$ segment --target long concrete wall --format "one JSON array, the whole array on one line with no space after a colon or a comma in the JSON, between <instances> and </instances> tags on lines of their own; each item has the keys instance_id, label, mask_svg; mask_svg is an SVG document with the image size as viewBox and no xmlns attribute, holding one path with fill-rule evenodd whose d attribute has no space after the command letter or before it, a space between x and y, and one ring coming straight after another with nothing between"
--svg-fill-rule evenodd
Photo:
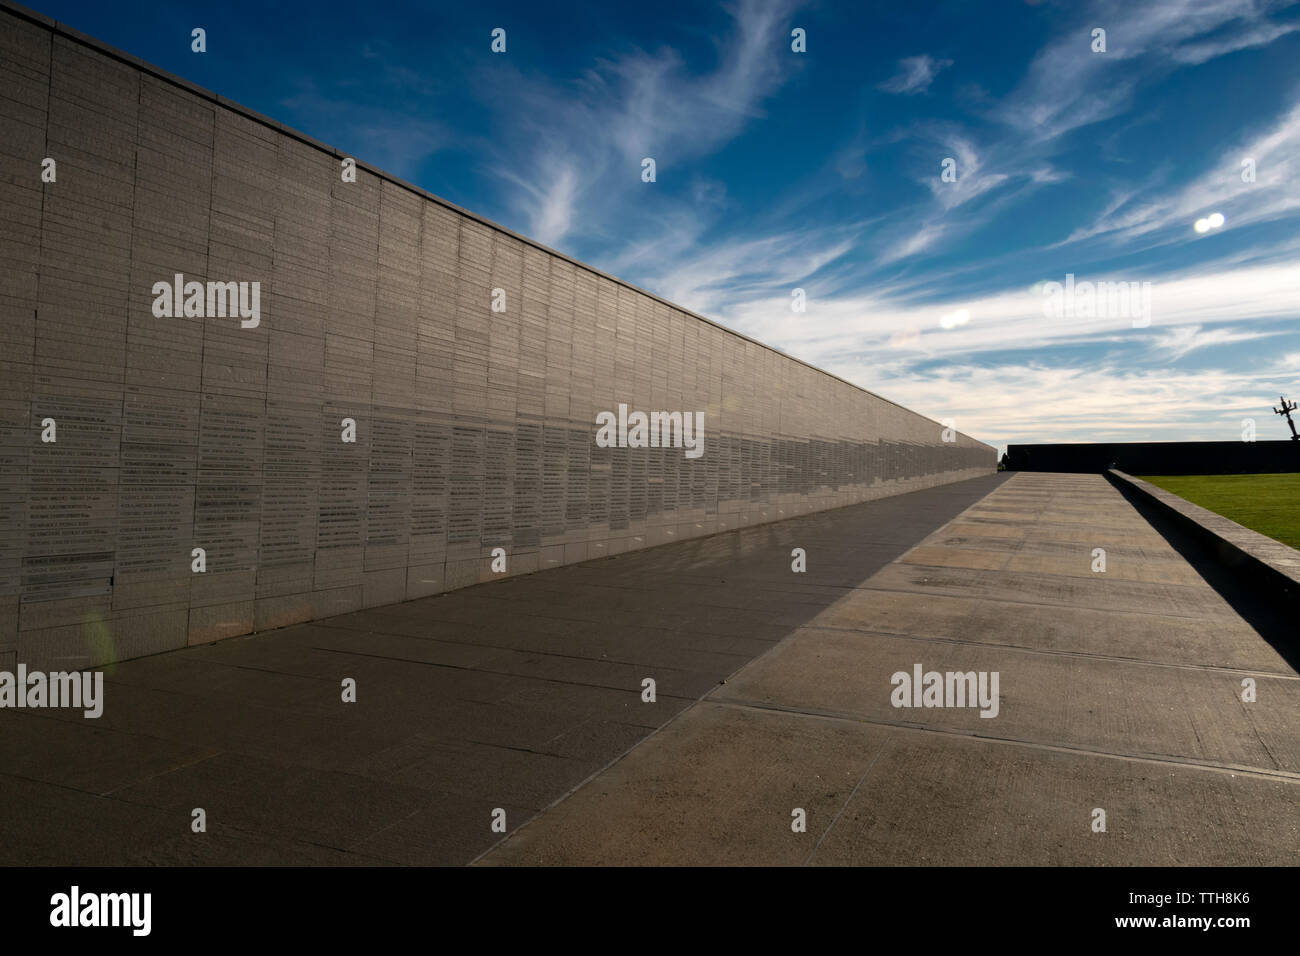
<instances>
[{"instance_id":1,"label":"long concrete wall","mask_svg":"<svg viewBox=\"0 0 1300 956\"><path fill-rule=\"evenodd\" d=\"M518 574L990 473L996 451L966 436L944 443L938 424L492 225L361 163L354 183L342 181L340 153L21 8L0 7L0 497L0 666L88 666L435 593L494 578L492 549L505 549L507 573ZM628 408L704 413L704 454L692 460L679 448L599 448L596 415ZM260 318L155 315L155 282L260 282ZM505 312L493 312L493 289L504 291ZM55 160L53 183L41 179L45 158ZM344 442L344 419L355 421L355 442ZM205 550L204 571L195 571L195 548Z\"/></svg>"}]
</instances>

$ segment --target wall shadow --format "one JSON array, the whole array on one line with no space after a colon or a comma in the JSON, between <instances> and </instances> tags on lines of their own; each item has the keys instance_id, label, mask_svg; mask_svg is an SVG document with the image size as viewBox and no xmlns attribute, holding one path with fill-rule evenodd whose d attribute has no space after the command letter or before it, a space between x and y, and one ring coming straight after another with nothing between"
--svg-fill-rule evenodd
<instances>
[{"instance_id":1,"label":"wall shadow","mask_svg":"<svg viewBox=\"0 0 1300 956\"><path fill-rule=\"evenodd\" d=\"M1295 595L1286 593L1252 569L1247 562L1236 563L1205 538L1193 532L1146 496L1108 475L1110 482L1129 503L1193 568L1295 671L1300 672L1300 628L1297 624L1300 607Z\"/></svg>"}]
</instances>

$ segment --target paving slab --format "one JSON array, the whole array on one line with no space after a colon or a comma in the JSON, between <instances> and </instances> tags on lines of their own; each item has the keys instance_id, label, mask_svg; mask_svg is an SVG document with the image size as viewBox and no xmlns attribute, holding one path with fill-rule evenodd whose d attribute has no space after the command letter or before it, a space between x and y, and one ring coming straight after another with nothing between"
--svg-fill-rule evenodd
<instances>
[{"instance_id":1,"label":"paving slab","mask_svg":"<svg viewBox=\"0 0 1300 956\"><path fill-rule=\"evenodd\" d=\"M889 729L848 721L810 720L804 717L702 702L687 717L675 722L487 856L484 864L577 865L800 865L811 855L817 833L827 828L851 794L889 734ZM795 810L804 810L808 832L796 833L792 828Z\"/></svg>"},{"instance_id":2,"label":"paving slab","mask_svg":"<svg viewBox=\"0 0 1300 956\"><path fill-rule=\"evenodd\" d=\"M347 611L331 618L106 666L103 717L86 721L79 712L0 710L0 863L240 865L466 864L500 840L490 817L500 807L512 832L687 710L704 695L837 602L1005 480L992 475L821 513L535 573L394 605ZM190 834L190 811L199 806L208 812L208 833ZM811 557L807 573L792 574L790 551L803 546ZM342 681L356 681L356 703L342 702ZM653 703L641 697L647 676L657 683ZM256 584L250 570L238 586L251 595Z\"/></svg>"},{"instance_id":3,"label":"paving slab","mask_svg":"<svg viewBox=\"0 0 1300 956\"><path fill-rule=\"evenodd\" d=\"M874 767L819 845L812 863L816 865L1242 866L1295 866L1300 844L1295 783L1242 774L1209 772L1199 769L899 731L889 738ZM1105 810L1105 832L1093 832L1094 810Z\"/></svg>"},{"instance_id":4,"label":"paving slab","mask_svg":"<svg viewBox=\"0 0 1300 956\"><path fill-rule=\"evenodd\" d=\"M1020 473L813 617L674 721L481 857L481 865L775 864L780 865L1293 865L1300 861L1300 678L1271 618L1254 611L1175 535L1151 524L1103 476ZM917 664L926 672L999 676L996 716L940 695L935 706L899 706L894 674L912 675ZM805 811L806 830L793 829L791 813ZM1107 549L1105 571L1093 564L1095 548Z\"/></svg>"},{"instance_id":5,"label":"paving slab","mask_svg":"<svg viewBox=\"0 0 1300 956\"><path fill-rule=\"evenodd\" d=\"M1001 644L1081 655L1140 659L1152 662L1207 666L1289 675L1294 673L1281 654L1241 617L1200 620L1174 615L1074 607L1067 616L1056 606L912 592L857 589L818 616L817 625L941 640L973 640L988 644Z\"/></svg>"}]
</instances>

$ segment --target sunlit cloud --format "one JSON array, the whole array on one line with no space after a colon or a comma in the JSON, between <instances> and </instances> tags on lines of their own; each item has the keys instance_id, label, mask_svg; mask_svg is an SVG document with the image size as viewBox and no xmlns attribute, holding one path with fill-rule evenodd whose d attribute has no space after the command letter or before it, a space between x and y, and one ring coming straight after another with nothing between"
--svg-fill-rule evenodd
<instances>
[{"instance_id":1,"label":"sunlit cloud","mask_svg":"<svg viewBox=\"0 0 1300 956\"><path fill-rule=\"evenodd\" d=\"M942 316L939 323L942 329L952 329L965 324L969 322L971 317L968 309L961 308Z\"/></svg>"}]
</instances>

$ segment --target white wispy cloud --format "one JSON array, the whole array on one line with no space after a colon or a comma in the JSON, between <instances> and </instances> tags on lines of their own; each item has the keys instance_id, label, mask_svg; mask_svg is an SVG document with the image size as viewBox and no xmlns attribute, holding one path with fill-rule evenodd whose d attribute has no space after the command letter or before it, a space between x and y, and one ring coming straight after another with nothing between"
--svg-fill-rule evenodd
<instances>
[{"instance_id":1,"label":"white wispy cloud","mask_svg":"<svg viewBox=\"0 0 1300 956\"><path fill-rule=\"evenodd\" d=\"M1045 263L1073 255L1077 281L1152 282L1150 328L1133 328L1131 317L1049 318L1040 291L1026 285L958 296L959 280L987 290L997 263L986 256L927 270L926 265L1031 197L1071 178L1063 134L1128 110L1138 86L1167 72L1275 41L1293 30L1273 20L1274 6L1245 0L1172 0L1167 8L1115 2L1094 3L1032 59L1024 77L1001 101L984 96L967 105L991 124L917 118L900 129L879 131L858 122L815 177L774 191L769 209L735 215L723 177L707 178L693 162L713 155L763 118L764 105L789 76L790 59L772 56L786 41L793 4L746 0L730 9L734 27L719 43L716 65L696 72L673 50L632 50L603 59L571 84L500 72L486 94L509 102L508 127L492 169L510 189L509 206L524 210L529 234L550 245L591 241L601 268L936 419L954 416L962 430L989 440L1081 440L1225 437L1268 391L1293 387L1300 351L1283 322L1300 318L1300 277L1295 252L1277 244L1235 249L1207 263L1116 268L1117 255L1163 243L1196 241L1189 228L1196 217L1221 210L1227 232L1291 215L1300 203L1300 103L1216 156L1196 178L1177 181L1166 167L1104 184L1111 195L1094 218L1056 246L1039 247ZM808 216L804 210L879 176L873 152L901 150L914 190L885 214L869 205L855 216ZM899 94L921 94L950 62L925 55L906 58L880 89ZM689 188L650 195L638 176L642 156L655 157L661 174L687 172ZM1091 53L1089 27L1108 29L1108 54ZM1241 182L1240 158L1255 159L1256 183ZM956 160L957 182L940 181L942 158ZM998 252L1020 274L1028 251ZM791 311L791 290L807 293L807 312ZM1257 347L1260 360L1245 369L1241 357ZM1097 244L1051 255L1046 252L1091 240Z\"/></svg>"},{"instance_id":2,"label":"white wispy cloud","mask_svg":"<svg viewBox=\"0 0 1300 956\"><path fill-rule=\"evenodd\" d=\"M846 363L832 370L851 380L869 378L872 390L936 420L951 418L962 431L999 446L1011 442L1198 440L1239 440L1243 418L1254 418L1260 439L1287 437L1269 409L1279 390L1293 388L1294 369L1276 359L1248 369L1183 369L1175 367L1136 368L1120 360L1069 366L1039 362L983 364L959 362L922 369L910 367L882 372L870 363Z\"/></svg>"},{"instance_id":3,"label":"white wispy cloud","mask_svg":"<svg viewBox=\"0 0 1300 956\"><path fill-rule=\"evenodd\" d=\"M938 74L944 69L952 65L953 60L939 59L924 54L899 60L899 72L888 80L880 84L879 88L887 92L901 94L915 94L925 92Z\"/></svg>"},{"instance_id":4,"label":"white wispy cloud","mask_svg":"<svg viewBox=\"0 0 1300 956\"><path fill-rule=\"evenodd\" d=\"M1300 24L1247 21L1240 22L1227 36L1196 42L1185 42L1170 51L1171 59L1186 64L1199 64L1240 50L1266 45L1281 37L1300 30Z\"/></svg>"},{"instance_id":5,"label":"white wispy cloud","mask_svg":"<svg viewBox=\"0 0 1300 956\"><path fill-rule=\"evenodd\" d=\"M738 296L780 300L784 309L790 311L792 290L856 247L856 224L790 230L767 236L716 243L701 248L681 239L672 248L660 239L649 247L639 246L613 261L614 274L636 275L641 283L671 301L703 314L715 316L736 303Z\"/></svg>"},{"instance_id":6,"label":"white wispy cloud","mask_svg":"<svg viewBox=\"0 0 1300 956\"><path fill-rule=\"evenodd\" d=\"M1156 354L1171 360L1180 359L1197 350L1280 335L1282 331L1256 331L1221 328L1206 329L1199 325L1177 326L1162 331L1151 347Z\"/></svg>"},{"instance_id":7,"label":"white wispy cloud","mask_svg":"<svg viewBox=\"0 0 1300 956\"><path fill-rule=\"evenodd\" d=\"M1242 414L1264 414L1259 407L1274 390L1293 389L1300 354L1261 346L1257 360L1244 367L1182 369L1170 364L1194 352L1213 357L1217 348L1287 335L1296 340L1289 328L1260 329L1258 321L1300 319L1300 268L1287 264L1163 277L1155 276L1151 328L1134 329L1127 317L1051 319L1042 313L1042 295L1026 288L969 300L909 304L886 296L810 297L807 314L791 313L788 300L777 295L740 302L722 315L725 324L933 418L956 417L958 427L987 441L1138 440L1231 438L1239 431Z\"/></svg>"},{"instance_id":8,"label":"white wispy cloud","mask_svg":"<svg viewBox=\"0 0 1300 956\"><path fill-rule=\"evenodd\" d=\"M1040 141L1052 140L1073 130L1115 116L1127 109L1140 82L1147 82L1179 66L1201 63L1242 49L1264 45L1297 29L1295 25L1276 22L1270 18L1284 5L1246 0L1164 0L1160 3L1131 3L1126 0L1110 0L1082 7L1070 26L1036 55L1020 84L991 110L990 116ZM1095 53L1091 49L1093 28L1106 30L1106 53Z\"/></svg>"},{"instance_id":9,"label":"white wispy cloud","mask_svg":"<svg viewBox=\"0 0 1300 956\"><path fill-rule=\"evenodd\" d=\"M933 247L943 235L945 230L942 224L932 221L919 226L900 239L893 242L873 257L873 262L878 266L885 266L917 255Z\"/></svg>"},{"instance_id":10,"label":"white wispy cloud","mask_svg":"<svg viewBox=\"0 0 1300 956\"><path fill-rule=\"evenodd\" d=\"M1132 316L1050 317L1044 312L1044 294L1032 286L969 299L915 302L875 294L825 298L810 292L808 314L791 314L788 302L774 296L742 298L720 314L728 325L823 367L837 361L837 355L890 350L901 334L914 358L971 358L981 353L1013 350L1032 351L1113 338L1128 342L1147 340L1164 327L1226 324L1300 318L1300 269L1293 263L1162 276L1148 273L1100 273L1077 275L1076 281L1152 282L1150 328L1134 330ZM972 316L969 322L947 329L940 328L941 318L964 309ZM1044 280L1064 282L1065 276L1045 276Z\"/></svg>"},{"instance_id":11,"label":"white wispy cloud","mask_svg":"<svg viewBox=\"0 0 1300 956\"><path fill-rule=\"evenodd\" d=\"M787 31L796 0L742 0L727 9L733 28L720 43L717 65L707 72L692 72L680 54L669 47L650 52L634 48L602 59L571 83L522 73L496 63L480 77L484 97L498 107L504 103L502 136L491 169L515 191L506 204L525 210L525 231L554 246L570 238L578 225L585 236L598 237L618 227L647 187L641 180L643 158L654 158L659 177L685 167L690 161L713 154L763 115L762 104L791 73L772 51ZM704 214L682 199L686 207L682 215Z\"/></svg>"},{"instance_id":12,"label":"white wispy cloud","mask_svg":"<svg viewBox=\"0 0 1300 956\"><path fill-rule=\"evenodd\" d=\"M1111 242L1126 242L1164 229L1181 230L1180 238L1190 242L1192 222L1209 212L1218 211L1225 215L1228 229L1275 219L1300 210L1300 95L1292 105L1265 130L1238 143L1225 144L1207 170L1190 181L1155 195L1150 187L1128 192L1111 203L1096 220L1075 230L1065 241L1076 242L1104 235ZM1253 182L1243 178L1243 160L1252 160L1254 176Z\"/></svg>"},{"instance_id":13,"label":"white wispy cloud","mask_svg":"<svg viewBox=\"0 0 1300 956\"><path fill-rule=\"evenodd\" d=\"M1007 173L987 171L981 157L970 140L949 130L938 135L939 144L954 162L955 181L947 182L943 181L940 170L936 168L935 174L922 180L945 210L953 209L1007 182L1010 177Z\"/></svg>"}]
</instances>

